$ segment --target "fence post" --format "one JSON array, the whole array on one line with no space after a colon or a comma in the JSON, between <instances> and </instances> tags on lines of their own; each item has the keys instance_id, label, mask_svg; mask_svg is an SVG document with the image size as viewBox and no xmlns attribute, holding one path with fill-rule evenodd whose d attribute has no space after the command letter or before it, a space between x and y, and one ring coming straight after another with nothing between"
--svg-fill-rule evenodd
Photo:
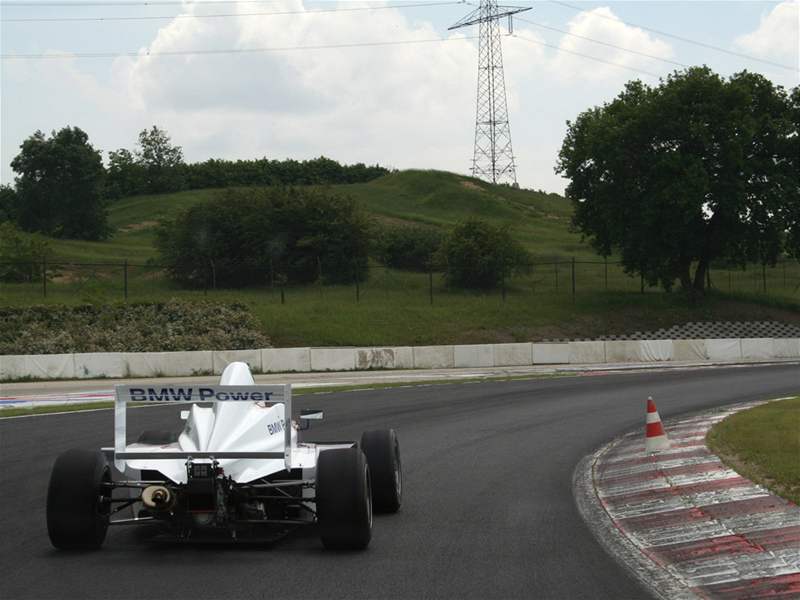
<instances>
[{"instance_id":1,"label":"fence post","mask_svg":"<svg viewBox=\"0 0 800 600\"><path fill-rule=\"evenodd\" d=\"M559 288L558 275L558 262L557 260L554 264L555 282L555 289L557 293Z\"/></svg>"},{"instance_id":2,"label":"fence post","mask_svg":"<svg viewBox=\"0 0 800 600\"><path fill-rule=\"evenodd\" d=\"M128 297L128 259L125 259L124 264L124 298L127 303Z\"/></svg>"},{"instance_id":3,"label":"fence post","mask_svg":"<svg viewBox=\"0 0 800 600\"><path fill-rule=\"evenodd\" d=\"M604 256L604 285L606 292L608 289L608 258Z\"/></svg>"},{"instance_id":4,"label":"fence post","mask_svg":"<svg viewBox=\"0 0 800 600\"><path fill-rule=\"evenodd\" d=\"M353 270L355 283L356 297L356 303L360 302L360 287L358 274L356 266L354 264Z\"/></svg>"},{"instance_id":5,"label":"fence post","mask_svg":"<svg viewBox=\"0 0 800 600\"><path fill-rule=\"evenodd\" d=\"M711 273L711 266L709 263L706 273L706 286L709 291L712 288Z\"/></svg>"},{"instance_id":6,"label":"fence post","mask_svg":"<svg viewBox=\"0 0 800 600\"><path fill-rule=\"evenodd\" d=\"M762 275L763 289L763 293L766 294L767 292L767 287L766 270L766 266L765 262L762 262Z\"/></svg>"},{"instance_id":7,"label":"fence post","mask_svg":"<svg viewBox=\"0 0 800 600\"><path fill-rule=\"evenodd\" d=\"M644 279L643 270L640 270L640 293L643 294L644 294Z\"/></svg>"},{"instance_id":8,"label":"fence post","mask_svg":"<svg viewBox=\"0 0 800 600\"><path fill-rule=\"evenodd\" d=\"M42 259L42 279L43 293L43 297L47 298L47 266L46 259L44 256Z\"/></svg>"},{"instance_id":9,"label":"fence post","mask_svg":"<svg viewBox=\"0 0 800 600\"><path fill-rule=\"evenodd\" d=\"M575 272L576 262L574 255L571 262L571 272L572 302L575 303L576 287L576 270Z\"/></svg>"},{"instance_id":10,"label":"fence post","mask_svg":"<svg viewBox=\"0 0 800 600\"><path fill-rule=\"evenodd\" d=\"M433 282L432 269L430 266L428 271L429 287L429 295L430 305L432 306L434 301L433 292Z\"/></svg>"},{"instance_id":11,"label":"fence post","mask_svg":"<svg viewBox=\"0 0 800 600\"><path fill-rule=\"evenodd\" d=\"M321 258L317 255L318 278L319 288L320 297L322 298L323 294L323 278Z\"/></svg>"}]
</instances>

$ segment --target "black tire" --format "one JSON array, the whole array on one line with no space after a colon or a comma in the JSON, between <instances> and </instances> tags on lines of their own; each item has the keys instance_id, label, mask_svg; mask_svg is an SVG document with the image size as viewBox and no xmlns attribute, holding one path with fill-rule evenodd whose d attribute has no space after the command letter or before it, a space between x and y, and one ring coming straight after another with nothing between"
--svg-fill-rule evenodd
<instances>
[{"instance_id":1,"label":"black tire","mask_svg":"<svg viewBox=\"0 0 800 600\"><path fill-rule=\"evenodd\" d=\"M393 429L364 432L361 439L361 447L366 457L370 471L372 490L373 506L376 513L394 513L399 510L402 502L402 472L398 438Z\"/></svg>"},{"instance_id":2,"label":"black tire","mask_svg":"<svg viewBox=\"0 0 800 600\"><path fill-rule=\"evenodd\" d=\"M155 445L166 445L174 443L178 441L179 434L175 432L159 430L144 430L139 436L136 443Z\"/></svg>"},{"instance_id":3,"label":"black tire","mask_svg":"<svg viewBox=\"0 0 800 600\"><path fill-rule=\"evenodd\" d=\"M317 517L321 539L325 548L333 550L360 550L367 547L371 539L372 517L372 504L369 469L365 456L359 448L331 449L320 452L317 465L316 496Z\"/></svg>"},{"instance_id":4,"label":"black tire","mask_svg":"<svg viewBox=\"0 0 800 600\"><path fill-rule=\"evenodd\" d=\"M52 470L47 496L47 524L49 537L54 547L66 550L88 550L100 548L105 538L109 520L111 488L103 484L111 482L111 471L103 453L77 449L73 449L65 452L57 458Z\"/></svg>"}]
</instances>

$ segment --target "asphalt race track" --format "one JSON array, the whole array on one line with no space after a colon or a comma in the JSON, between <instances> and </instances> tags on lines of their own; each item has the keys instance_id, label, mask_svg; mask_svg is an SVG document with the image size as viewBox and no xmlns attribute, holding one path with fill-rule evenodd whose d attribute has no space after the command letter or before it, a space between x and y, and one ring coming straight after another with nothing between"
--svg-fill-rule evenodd
<instances>
[{"instance_id":1,"label":"asphalt race track","mask_svg":"<svg viewBox=\"0 0 800 600\"><path fill-rule=\"evenodd\" d=\"M712 406L800 393L800 366L785 365L585 376L556 379L403 388L299 397L298 408L324 408L326 420L313 428L308 439L359 439L361 431L392 426L399 431L404 471L404 505L398 515L376 517L372 542L366 552L346 554L326 553L311 529L270 546L217 546L153 543L130 527L111 528L103 551L69 555L52 549L46 533L44 503L50 469L56 455L68 448L112 445L112 411L0 420L0 500L1 598L85 598L149 600L167 598L564 598L647 598L647 592L599 546L577 512L572 495L572 472L581 458L616 435L644 424L645 399L652 394L663 418ZM129 431L134 437L141 428L181 427L175 407L137 409L129 413Z\"/></svg>"}]
</instances>

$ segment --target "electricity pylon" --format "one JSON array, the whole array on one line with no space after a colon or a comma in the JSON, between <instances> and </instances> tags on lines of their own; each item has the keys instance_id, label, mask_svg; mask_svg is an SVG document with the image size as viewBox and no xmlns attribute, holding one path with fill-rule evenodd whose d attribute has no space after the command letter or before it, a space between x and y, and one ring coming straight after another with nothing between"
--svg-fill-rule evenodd
<instances>
[{"instance_id":1,"label":"electricity pylon","mask_svg":"<svg viewBox=\"0 0 800 600\"><path fill-rule=\"evenodd\" d=\"M513 32L512 15L531 8L501 6L494 0L480 0L479 7L453 25L448 30L479 24L478 81L474 152L472 171L473 176L496 183L506 183L517 184L515 162L512 147L504 78L500 27L499 20L507 16L509 33Z\"/></svg>"}]
</instances>

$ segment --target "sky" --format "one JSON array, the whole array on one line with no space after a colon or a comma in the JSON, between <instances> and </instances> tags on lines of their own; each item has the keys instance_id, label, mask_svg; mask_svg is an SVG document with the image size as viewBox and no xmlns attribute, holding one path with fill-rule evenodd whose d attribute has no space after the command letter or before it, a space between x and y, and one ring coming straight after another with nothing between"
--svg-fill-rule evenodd
<instances>
[{"instance_id":1,"label":"sky","mask_svg":"<svg viewBox=\"0 0 800 600\"><path fill-rule=\"evenodd\" d=\"M284 0L255 0L247 2L182 2L171 0L60 0L0 1L0 183L14 182L10 164L23 140L37 130L48 132L68 125L81 127L106 158L111 149L134 148L138 132L155 124L167 130L175 144L182 146L186 160L272 158L307 159L323 155L345 163L362 162L396 168L442 169L469 174L473 150L477 72L477 28L448 31L448 27L475 8L471 2L436 0L389 2ZM538 0L530 2L507 0L505 4L533 7L514 21L513 34L502 37L510 122L519 183L528 188L562 193L567 182L553 171L567 126L580 112L614 98L627 81L638 78L651 85L683 65L706 64L725 77L745 69L755 71L788 88L800 83L800 2L658 1L595 2ZM165 55L188 50L233 50L237 52ZM225 17L197 17L212 14L233 15Z\"/></svg>"}]
</instances>

